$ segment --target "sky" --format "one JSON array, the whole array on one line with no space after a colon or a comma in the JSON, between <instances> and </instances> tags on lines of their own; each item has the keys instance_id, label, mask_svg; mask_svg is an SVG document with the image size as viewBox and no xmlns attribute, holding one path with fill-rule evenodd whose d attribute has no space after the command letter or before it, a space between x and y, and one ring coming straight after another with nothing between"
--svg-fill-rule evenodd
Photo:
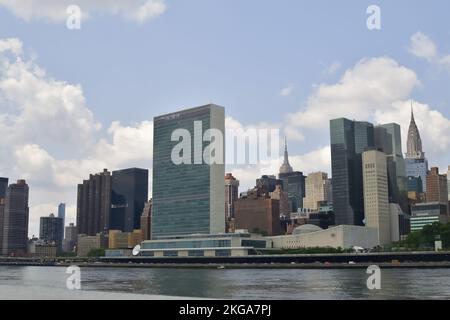
<instances>
[{"instance_id":1,"label":"sky","mask_svg":"<svg viewBox=\"0 0 450 320\"><path fill-rule=\"evenodd\" d=\"M446 171L450 161L450 23L447 16L450 9L449 1L382 1L346 0L342 1L256 0L78 0L0 0L0 175L15 180L25 178L30 186L30 235L38 235L39 217L55 212L60 201L67 203L67 223L76 221L76 186L91 173L137 166L152 169L153 116L212 102L226 107L226 125L230 128L279 128L282 137L287 136L291 163L294 169L306 174L320 170L330 173L329 120L338 117L370 121L376 124L394 122L401 124L405 144L412 100L425 151L431 165ZM241 192L252 186L262 170L256 165L228 168L241 182ZM81 29L67 29L67 8L77 4L82 12ZM381 30L369 30L367 7L375 4L380 8ZM276 175L277 161L272 172L262 172Z\"/></svg>"}]
</instances>

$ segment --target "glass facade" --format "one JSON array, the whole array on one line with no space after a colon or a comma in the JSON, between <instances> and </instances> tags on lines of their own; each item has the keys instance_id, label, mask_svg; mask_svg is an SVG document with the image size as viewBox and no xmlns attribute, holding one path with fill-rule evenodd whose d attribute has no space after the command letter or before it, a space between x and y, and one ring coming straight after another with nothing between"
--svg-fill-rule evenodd
<instances>
[{"instance_id":1,"label":"glass facade","mask_svg":"<svg viewBox=\"0 0 450 320\"><path fill-rule=\"evenodd\" d=\"M306 178L302 172L293 172L289 173L280 173L279 176L280 179L283 180L283 184L285 189L288 193L288 198L290 206L291 212L297 212L299 208L303 208L303 200L306 195L305 188L305 182Z\"/></svg>"},{"instance_id":2,"label":"glass facade","mask_svg":"<svg viewBox=\"0 0 450 320\"><path fill-rule=\"evenodd\" d=\"M188 251L188 256L191 257L203 257L204 255L204 251L202 250L192 250Z\"/></svg>"},{"instance_id":3,"label":"glass facade","mask_svg":"<svg viewBox=\"0 0 450 320\"><path fill-rule=\"evenodd\" d=\"M405 158L406 168L406 175L409 177L420 177L422 181L422 185L423 193L427 191L426 179L428 171L428 163L427 159L426 159Z\"/></svg>"},{"instance_id":4,"label":"glass facade","mask_svg":"<svg viewBox=\"0 0 450 320\"><path fill-rule=\"evenodd\" d=\"M64 222L62 218L52 215L48 217L40 217L40 228L39 239L50 242L54 242L59 250L63 249L62 248L63 235L62 230L64 229L63 224Z\"/></svg>"},{"instance_id":5,"label":"glass facade","mask_svg":"<svg viewBox=\"0 0 450 320\"><path fill-rule=\"evenodd\" d=\"M0 199L4 199L6 196L6 191L8 187L8 178L1 178L0 176Z\"/></svg>"},{"instance_id":6,"label":"glass facade","mask_svg":"<svg viewBox=\"0 0 450 320\"><path fill-rule=\"evenodd\" d=\"M207 165L203 160L201 164L194 164L195 157L200 155L195 153L194 143L195 139L202 139L203 133L210 128L218 129L224 134L224 109L218 106L208 105L154 118L153 178L152 238L157 239L161 237L178 235L220 233L225 231L224 202L224 180L225 170L223 164ZM171 141L172 133L178 129L186 129L191 135L191 154L192 164L183 164L177 165L173 163L171 158L172 150L181 141ZM202 127L202 132L194 134L194 121L201 121ZM202 151L211 143L204 140Z\"/></svg>"},{"instance_id":7,"label":"glass facade","mask_svg":"<svg viewBox=\"0 0 450 320\"><path fill-rule=\"evenodd\" d=\"M231 240L227 240L219 239L216 240L212 239L205 240L197 240L175 241L153 242L143 242L142 249L148 249L152 250L163 249L173 249L208 248L212 248L231 247Z\"/></svg>"},{"instance_id":8,"label":"glass facade","mask_svg":"<svg viewBox=\"0 0 450 320\"><path fill-rule=\"evenodd\" d=\"M144 169L132 168L113 172L111 182L111 202L110 225L110 230L120 230L124 232L131 232L136 229L140 229L140 219L145 203L148 199L148 170Z\"/></svg>"},{"instance_id":9,"label":"glass facade","mask_svg":"<svg viewBox=\"0 0 450 320\"><path fill-rule=\"evenodd\" d=\"M224 249L222 250L216 250L215 252L215 256L218 257L226 257L231 256L231 250Z\"/></svg>"},{"instance_id":10,"label":"glass facade","mask_svg":"<svg viewBox=\"0 0 450 320\"><path fill-rule=\"evenodd\" d=\"M388 157L388 168L389 190L389 203L398 203L404 212L408 212L408 200L407 193L408 189L407 184L405 161L403 157L401 134L401 126L395 123L389 123L391 124L386 124L375 127L375 143L376 147L381 149Z\"/></svg>"},{"instance_id":11,"label":"glass facade","mask_svg":"<svg viewBox=\"0 0 450 320\"><path fill-rule=\"evenodd\" d=\"M333 196L333 203L337 225L363 225L364 213L363 187L362 170L362 152L367 149L374 146L374 129L372 124L365 122L357 122L342 118L330 121L331 150L332 158Z\"/></svg>"},{"instance_id":12,"label":"glass facade","mask_svg":"<svg viewBox=\"0 0 450 320\"><path fill-rule=\"evenodd\" d=\"M408 176L408 191L411 192L423 193L423 185L422 180L420 176L416 177L414 177L410 176L409 178Z\"/></svg>"},{"instance_id":13,"label":"glass facade","mask_svg":"<svg viewBox=\"0 0 450 320\"><path fill-rule=\"evenodd\" d=\"M423 229L424 227L428 225L432 225L433 223L440 222L440 220L439 216L425 216L423 217L412 217L411 220L411 232L419 231Z\"/></svg>"}]
</instances>

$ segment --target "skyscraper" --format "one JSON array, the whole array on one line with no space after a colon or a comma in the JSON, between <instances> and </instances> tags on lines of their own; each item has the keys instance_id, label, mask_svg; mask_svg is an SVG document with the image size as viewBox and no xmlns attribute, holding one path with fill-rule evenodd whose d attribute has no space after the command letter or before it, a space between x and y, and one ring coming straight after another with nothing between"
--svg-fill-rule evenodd
<instances>
[{"instance_id":1,"label":"skyscraper","mask_svg":"<svg viewBox=\"0 0 450 320\"><path fill-rule=\"evenodd\" d=\"M113 171L112 175L111 190L111 213L109 229L114 230L119 230L123 232L133 232L133 230L140 229L140 218L145 204L148 199L148 169L131 168L126 170Z\"/></svg>"},{"instance_id":2,"label":"skyscraper","mask_svg":"<svg viewBox=\"0 0 450 320\"><path fill-rule=\"evenodd\" d=\"M363 152L363 181L365 217L365 223L366 227L377 229L378 241L379 245L385 245L391 242L390 213L388 191L388 175L386 154L383 152L375 150L371 150ZM398 228L398 215L397 217L397 230Z\"/></svg>"},{"instance_id":3,"label":"skyscraper","mask_svg":"<svg viewBox=\"0 0 450 320\"><path fill-rule=\"evenodd\" d=\"M422 180L423 184L423 189L425 193L427 191L426 180L428 169L428 161L426 158L422 148L422 142L420 134L417 126L415 120L413 111L411 108L411 119L409 128L408 132L407 145L407 150L405 162L406 164L406 176L416 177L420 176Z\"/></svg>"},{"instance_id":4,"label":"skyscraper","mask_svg":"<svg viewBox=\"0 0 450 320\"><path fill-rule=\"evenodd\" d=\"M364 213L363 187L362 166L362 154L365 149L374 146L374 129L372 124L365 122L352 121L344 118L330 120L331 154L333 185L332 189L334 210L337 225L363 225Z\"/></svg>"},{"instance_id":5,"label":"skyscraper","mask_svg":"<svg viewBox=\"0 0 450 320\"><path fill-rule=\"evenodd\" d=\"M8 178L6 178L0 177L0 199L4 198L6 197L6 193L8 186Z\"/></svg>"},{"instance_id":6,"label":"skyscraper","mask_svg":"<svg viewBox=\"0 0 450 320\"><path fill-rule=\"evenodd\" d=\"M64 235L65 219L65 213L66 207L65 203L60 203L58 206L58 213L57 217L61 219L62 219L62 235L64 239Z\"/></svg>"},{"instance_id":7,"label":"skyscraper","mask_svg":"<svg viewBox=\"0 0 450 320\"><path fill-rule=\"evenodd\" d=\"M63 218L57 217L53 214L51 214L47 217L40 217L40 228L39 239L49 243L54 243L58 250L62 250L63 232L62 234L63 226Z\"/></svg>"},{"instance_id":8,"label":"skyscraper","mask_svg":"<svg viewBox=\"0 0 450 320\"><path fill-rule=\"evenodd\" d=\"M280 168L279 173L282 174L286 174L291 173L293 172L293 168L291 166L289 162L288 152L287 145L287 141L285 138L284 160L282 165Z\"/></svg>"},{"instance_id":9,"label":"skyscraper","mask_svg":"<svg viewBox=\"0 0 450 320\"><path fill-rule=\"evenodd\" d=\"M18 180L16 184L12 184L7 188L3 224L3 255L23 255L27 253L28 235L29 208L28 206L29 188L25 180Z\"/></svg>"},{"instance_id":10,"label":"skyscraper","mask_svg":"<svg viewBox=\"0 0 450 320\"><path fill-rule=\"evenodd\" d=\"M231 173L227 173L225 177L225 215L227 219L231 219L234 218L234 214L235 202L238 198L239 196L239 180L237 180Z\"/></svg>"},{"instance_id":11,"label":"skyscraper","mask_svg":"<svg viewBox=\"0 0 450 320\"><path fill-rule=\"evenodd\" d=\"M450 202L450 166L448 166L447 177L447 182L448 180L447 186L448 184L448 197Z\"/></svg>"},{"instance_id":12,"label":"skyscraper","mask_svg":"<svg viewBox=\"0 0 450 320\"><path fill-rule=\"evenodd\" d=\"M305 177L302 172L294 171L292 167L289 162L289 159L287 145L287 141L285 141L284 161L279 171L279 179L283 181L283 189L288 195L289 204L290 208L290 212L297 212L298 209L303 207L303 199L305 196Z\"/></svg>"},{"instance_id":13,"label":"skyscraper","mask_svg":"<svg viewBox=\"0 0 450 320\"><path fill-rule=\"evenodd\" d=\"M224 108L216 105L211 104L164 115L154 118L153 179L152 234L152 239L168 236L195 234L212 234L225 232L225 192L224 177L225 173L224 162L209 164L201 158L206 152L215 132L219 131L222 135L222 143L225 129L225 121ZM183 151L183 157L189 161L178 164L173 161L172 154L180 143L184 143L186 147ZM182 133L181 141L171 141L174 133ZM224 152L223 143L222 150L214 150L218 153ZM200 145L202 150L198 150Z\"/></svg>"},{"instance_id":14,"label":"skyscraper","mask_svg":"<svg viewBox=\"0 0 450 320\"><path fill-rule=\"evenodd\" d=\"M303 203L303 208L313 210L318 210L321 204L329 204L332 202L331 185L331 181L328 177L327 173L321 172L310 173L306 178L305 182L305 186L306 194Z\"/></svg>"},{"instance_id":15,"label":"skyscraper","mask_svg":"<svg viewBox=\"0 0 450 320\"><path fill-rule=\"evenodd\" d=\"M8 178L1 178L0 176L0 256L2 253L3 236L4 218L5 202L6 192L8 185Z\"/></svg>"},{"instance_id":16,"label":"skyscraper","mask_svg":"<svg viewBox=\"0 0 450 320\"><path fill-rule=\"evenodd\" d=\"M78 185L77 204L77 222L78 234L81 234L95 236L97 233L109 230L109 223L111 207L111 173L106 169L101 173L90 175L89 179Z\"/></svg>"},{"instance_id":17,"label":"skyscraper","mask_svg":"<svg viewBox=\"0 0 450 320\"><path fill-rule=\"evenodd\" d=\"M378 149L384 152L387 156L389 191L389 203L398 203L404 212L408 212L408 201L407 188L408 180L406 174L405 161L403 157L401 134L401 126L395 123L389 123L391 124L386 124L375 127L375 144Z\"/></svg>"},{"instance_id":18,"label":"skyscraper","mask_svg":"<svg viewBox=\"0 0 450 320\"><path fill-rule=\"evenodd\" d=\"M72 252L76 244L78 235L77 231L77 227L73 224L75 223L70 223L70 225L66 227L65 228L65 237L63 241L63 250L67 252Z\"/></svg>"}]
</instances>

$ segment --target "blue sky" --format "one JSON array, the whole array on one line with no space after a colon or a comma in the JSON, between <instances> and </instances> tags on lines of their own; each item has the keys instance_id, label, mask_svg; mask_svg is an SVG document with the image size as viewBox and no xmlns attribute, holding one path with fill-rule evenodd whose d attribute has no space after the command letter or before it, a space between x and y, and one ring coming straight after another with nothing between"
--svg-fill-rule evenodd
<instances>
[{"instance_id":1,"label":"blue sky","mask_svg":"<svg viewBox=\"0 0 450 320\"><path fill-rule=\"evenodd\" d=\"M443 107L443 112L450 97L450 90L446 90L447 74L436 75L427 65L411 56L406 50L411 35L419 30L433 37L443 51L450 52L448 15L450 4L446 1L434 1L434 5L420 1L377 1L382 10L382 31L370 31L366 27L366 8L375 1L301 1L231 0L221 1L202 0L184 1L167 1L167 10L161 17L141 25L114 16L98 14L83 24L81 31L69 31L62 25L39 22L25 23L5 9L0 9L0 37L20 37L26 46L36 52L39 62L53 77L82 85L88 104L98 120L105 124L118 119L124 122L140 121L172 109L214 101L227 107L228 114L244 122L257 122L280 118L284 113L296 111L310 93L312 84L336 81L339 74L332 76L323 74L324 69L336 61L341 63L344 69L364 57L387 55L416 70L427 87L414 93L415 97ZM279 95L279 90L291 84L296 88L291 97L285 99Z\"/></svg>"},{"instance_id":2,"label":"blue sky","mask_svg":"<svg viewBox=\"0 0 450 320\"><path fill-rule=\"evenodd\" d=\"M432 136L449 133L450 103L450 65L443 62L450 53L450 23L448 19L450 5L448 1L377 1L348 0L344 1L252 0L158 0L166 5L164 13L140 23L127 18L122 14L112 14L100 5L89 11L90 19L83 21L81 30L68 30L63 22L31 15L25 20L20 0L14 5L5 5L6 1L0 0L0 39L17 38L24 44L22 58L45 70L47 84L53 80L81 86L83 122L88 109L92 114L92 124L100 122L102 129L93 129L82 143L82 147L77 146L77 124L68 125L67 141L52 140L55 134L44 134L54 124L50 121L37 128L34 137L19 141L24 145L35 145L32 155L42 155L38 164L18 165L0 165L0 174L14 178L26 176L40 196L33 197L34 215L47 214L46 210L60 201L67 202L73 216L75 186L70 187L79 175L68 182L61 182L59 170L70 168L70 164L61 161L72 161L85 170L100 171L102 165L115 166L141 165L151 168L151 157L132 157L137 148L123 150L131 155L112 163L98 157L105 150L120 150L121 144L114 141L114 132L142 136L142 132L149 132L153 116L179 109L212 102L225 106L227 114L243 126L267 123L282 128L293 128L287 133L295 169L309 172L318 169L328 170L327 160L313 157L327 157L329 109L323 106L323 126L305 125L309 120L302 111L311 110L324 101L317 90L322 86L331 88L343 81L343 89L353 93L360 88L354 78L364 77L367 92L371 89L371 72L376 71L378 60L362 71L356 66L363 60L382 58L398 64L385 68L394 75L404 68L415 73L397 77L399 88L376 89L377 95L392 90L381 103L379 115L376 105L369 105L371 111L350 113L354 118L375 121L383 119L407 123L406 102L412 99L417 102L419 115L431 116L438 111L439 117L432 118L438 131L424 128L425 149L435 158L429 160L445 169L450 160L450 155L438 147L439 142ZM426 37L425 45L434 44L437 52L434 57L423 57L411 51L412 37L419 32ZM374 3L381 8L382 30L371 31L366 28L366 8ZM54 181L45 183L30 167L49 169ZM250 186L255 177L238 170L244 187ZM56 1L46 1L49 10L57 6ZM351 79L342 80L346 71L353 71ZM70 4L80 4L82 11L85 1L72 0ZM375 74L374 83L383 79L383 75ZM429 125L428 119L424 118L418 124ZM279 94L288 87L290 94ZM401 106L391 112L390 105ZM310 103L312 97L318 100L318 104ZM8 112L0 106L0 115ZM121 124L111 129L116 120ZM137 0L129 3L145 3ZM345 97L340 97L345 106Z\"/></svg>"}]
</instances>

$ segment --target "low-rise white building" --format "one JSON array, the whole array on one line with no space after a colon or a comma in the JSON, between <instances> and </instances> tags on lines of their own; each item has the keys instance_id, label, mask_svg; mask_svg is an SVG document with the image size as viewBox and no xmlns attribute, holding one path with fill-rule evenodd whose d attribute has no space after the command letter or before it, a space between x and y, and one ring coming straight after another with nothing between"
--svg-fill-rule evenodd
<instances>
[{"instance_id":1,"label":"low-rise white building","mask_svg":"<svg viewBox=\"0 0 450 320\"><path fill-rule=\"evenodd\" d=\"M272 248L289 249L296 249L312 247L328 247L349 249L355 246L370 249L376 247L378 244L378 235L376 229L358 226L342 225L323 230L318 230L307 225L297 228L293 235L285 236L268 237L267 239L272 242Z\"/></svg>"}]
</instances>

